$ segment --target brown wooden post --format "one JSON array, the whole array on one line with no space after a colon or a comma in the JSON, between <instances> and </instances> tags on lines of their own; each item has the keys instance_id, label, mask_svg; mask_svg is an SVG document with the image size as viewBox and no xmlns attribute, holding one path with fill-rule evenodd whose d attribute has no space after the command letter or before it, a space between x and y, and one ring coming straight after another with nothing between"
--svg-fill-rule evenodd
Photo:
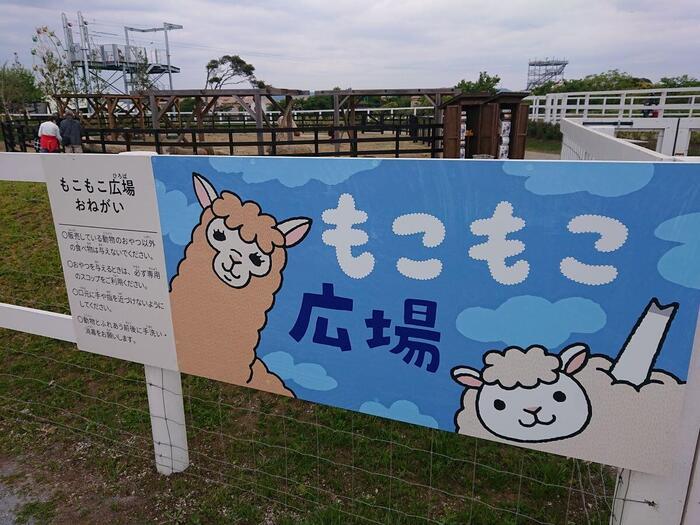
<instances>
[{"instance_id":1,"label":"brown wooden post","mask_svg":"<svg viewBox=\"0 0 700 525\"><path fill-rule=\"evenodd\" d=\"M336 135L338 135L337 128L339 124L339 95L334 93L333 98L333 110L334 108L333 117L333 138L335 139L340 138ZM338 153L340 150L340 144L336 142L334 145L335 152Z\"/></svg>"},{"instance_id":2,"label":"brown wooden post","mask_svg":"<svg viewBox=\"0 0 700 525\"><path fill-rule=\"evenodd\" d=\"M525 103L522 103L517 106L512 122L513 129L511 132L512 141L510 147L509 154L509 158L520 159L524 158L526 143L528 119L529 105Z\"/></svg>"},{"instance_id":3,"label":"brown wooden post","mask_svg":"<svg viewBox=\"0 0 700 525\"><path fill-rule=\"evenodd\" d=\"M116 108L116 100L112 99L107 99L107 112L108 124L111 129L115 129L117 126L115 114ZM118 136L119 136L118 132L114 131L111 134L111 139L115 141L118 140Z\"/></svg>"},{"instance_id":4,"label":"brown wooden post","mask_svg":"<svg viewBox=\"0 0 700 525\"><path fill-rule=\"evenodd\" d=\"M356 97L351 95L348 102L349 108L349 117L348 122L349 126L353 128L356 126L355 113ZM351 140L350 148L351 146L351 156L357 157L357 132L354 128L349 131L349 137Z\"/></svg>"},{"instance_id":5,"label":"brown wooden post","mask_svg":"<svg viewBox=\"0 0 700 525\"><path fill-rule=\"evenodd\" d=\"M285 117L283 121L287 127L291 128L293 120L292 116L293 102L293 98L288 94L285 98L285 106L283 115ZM287 140L292 142L293 138L293 131L287 131Z\"/></svg>"},{"instance_id":6,"label":"brown wooden post","mask_svg":"<svg viewBox=\"0 0 700 525\"><path fill-rule=\"evenodd\" d=\"M443 122L443 112L440 106L442 105L442 94L436 93L434 103L435 103L434 118L434 123L440 126ZM433 140L437 142L436 146L441 148L442 142L443 130L441 126L434 130L435 134Z\"/></svg>"},{"instance_id":7,"label":"brown wooden post","mask_svg":"<svg viewBox=\"0 0 700 525\"><path fill-rule=\"evenodd\" d=\"M444 132L444 145L443 158L459 158L460 140L461 142L460 131L460 105L456 103L452 105L448 105L445 109ZM431 149L437 149L437 123L431 133L433 145Z\"/></svg>"},{"instance_id":8,"label":"brown wooden post","mask_svg":"<svg viewBox=\"0 0 700 525\"><path fill-rule=\"evenodd\" d=\"M159 122L160 118L159 111L156 100L155 94L151 93L149 95L149 104L151 112L151 124L154 129L159 129Z\"/></svg>"},{"instance_id":9,"label":"brown wooden post","mask_svg":"<svg viewBox=\"0 0 700 525\"><path fill-rule=\"evenodd\" d=\"M499 120L499 104L492 102L480 106L480 113L478 123L477 142L476 149L477 153L491 155L495 158L498 158Z\"/></svg>"},{"instance_id":10,"label":"brown wooden post","mask_svg":"<svg viewBox=\"0 0 700 525\"><path fill-rule=\"evenodd\" d=\"M258 155L264 155L264 135L262 130L263 122L262 98L259 92L254 95L255 113L255 118L257 131Z\"/></svg>"},{"instance_id":11,"label":"brown wooden post","mask_svg":"<svg viewBox=\"0 0 700 525\"><path fill-rule=\"evenodd\" d=\"M195 126L199 131L199 139L204 142L204 134L201 130L202 126L202 105L203 101L201 97L196 97L195 105L193 109L195 121ZM194 137L194 133L192 136Z\"/></svg>"}]
</instances>

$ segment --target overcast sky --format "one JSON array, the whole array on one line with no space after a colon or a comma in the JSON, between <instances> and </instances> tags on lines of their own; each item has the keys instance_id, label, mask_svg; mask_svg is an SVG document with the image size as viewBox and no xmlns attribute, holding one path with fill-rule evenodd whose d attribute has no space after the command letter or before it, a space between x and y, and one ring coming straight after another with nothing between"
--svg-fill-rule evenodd
<instances>
[{"instance_id":1,"label":"overcast sky","mask_svg":"<svg viewBox=\"0 0 700 525\"><path fill-rule=\"evenodd\" d=\"M202 88L204 80L204 65L207 60L225 53L238 54L256 66L258 77L275 86L305 89L328 89L333 87L376 88L439 87L454 85L460 78L474 79L482 69L501 76L503 88L520 89L525 88L528 58L555 56L568 58L566 77L573 78L614 68L653 79L686 73L700 77L700 0L492 0L487 2L436 0L310 0L294 2L268 1L198 1L134 0L25 2L0 2L0 61L10 60L16 51L25 65L31 65L31 36L36 25L49 25L62 37L61 9L73 20L81 9L98 41L123 43L123 25L145 27L169 22L185 25L171 34L173 64L183 69L174 79L175 88ZM136 37L145 42L154 40L163 48L162 33Z\"/></svg>"}]
</instances>

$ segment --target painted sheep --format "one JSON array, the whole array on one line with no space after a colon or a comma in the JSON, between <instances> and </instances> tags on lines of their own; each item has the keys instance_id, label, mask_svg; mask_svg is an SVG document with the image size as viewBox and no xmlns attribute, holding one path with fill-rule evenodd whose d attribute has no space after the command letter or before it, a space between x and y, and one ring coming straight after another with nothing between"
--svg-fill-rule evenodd
<instances>
[{"instance_id":1,"label":"painted sheep","mask_svg":"<svg viewBox=\"0 0 700 525\"><path fill-rule=\"evenodd\" d=\"M478 389L476 404L478 417L483 426L499 437L519 442L543 442L570 437L582 431L590 421L591 411L590 401L584 389L574 376L584 365L588 357L588 346L581 344L575 344L565 349L560 356L550 354L541 346L531 346L526 350L516 347L509 347L504 352L490 351L484 357L485 368L481 372L467 367L458 367L452 370L453 379L466 387Z\"/></svg>"},{"instance_id":2,"label":"painted sheep","mask_svg":"<svg viewBox=\"0 0 700 525\"><path fill-rule=\"evenodd\" d=\"M192 233L192 240L185 250L185 256L171 282L171 301L179 366L184 372L289 396L295 395L257 356L256 349L269 312L274 304L274 297L281 287L287 259L286 250L300 243L308 233L312 220L304 217L294 218L279 222L273 216L262 213L258 204L251 201L243 202L235 193L224 191L220 196L206 178L193 172L193 183L196 196L203 209L199 223Z\"/></svg>"},{"instance_id":3,"label":"painted sheep","mask_svg":"<svg viewBox=\"0 0 700 525\"><path fill-rule=\"evenodd\" d=\"M525 349L516 347L485 353L483 370L460 366L451 369L453 379L465 387L461 407L455 414L456 432L518 443L543 443L542 450L560 452L558 441L565 441L582 449L593 450L598 457L603 447L615 459L625 454L625 439L618 439L602 444L595 439L608 435L613 428L619 434L625 433L629 441L644 442L653 450L653 441L673 430L683 398L682 383L669 373L652 369L678 307L678 303L662 306L655 297L649 303L636 323L615 360L602 355L590 355L588 346L582 343L571 344L557 355L536 344ZM660 430L651 432L652 425Z\"/></svg>"}]
</instances>

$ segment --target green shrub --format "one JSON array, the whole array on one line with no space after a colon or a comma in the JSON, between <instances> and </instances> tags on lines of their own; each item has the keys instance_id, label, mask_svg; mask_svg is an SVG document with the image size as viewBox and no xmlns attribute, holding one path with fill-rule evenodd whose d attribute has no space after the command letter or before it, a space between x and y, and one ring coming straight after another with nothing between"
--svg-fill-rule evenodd
<instances>
[{"instance_id":1,"label":"green shrub","mask_svg":"<svg viewBox=\"0 0 700 525\"><path fill-rule=\"evenodd\" d=\"M528 121L527 136L529 138L562 141L562 135L558 124L554 124L540 121Z\"/></svg>"}]
</instances>

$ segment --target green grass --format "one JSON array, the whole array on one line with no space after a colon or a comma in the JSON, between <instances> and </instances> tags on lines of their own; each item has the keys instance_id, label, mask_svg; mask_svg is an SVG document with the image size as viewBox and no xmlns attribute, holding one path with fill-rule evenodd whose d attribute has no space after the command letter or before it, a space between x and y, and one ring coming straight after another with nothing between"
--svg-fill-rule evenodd
<instances>
[{"instance_id":1,"label":"green grass","mask_svg":"<svg viewBox=\"0 0 700 525\"><path fill-rule=\"evenodd\" d=\"M56 511L54 502L31 502L22 505L16 515L16 521L17 525L24 525L30 523L40 525L52 523L55 517Z\"/></svg>"},{"instance_id":2,"label":"green grass","mask_svg":"<svg viewBox=\"0 0 700 525\"><path fill-rule=\"evenodd\" d=\"M528 150L548 153L552 153L559 154L561 151L561 147L562 143L561 140L550 139L532 138L528 137L526 141L526 149Z\"/></svg>"},{"instance_id":3,"label":"green grass","mask_svg":"<svg viewBox=\"0 0 700 525\"><path fill-rule=\"evenodd\" d=\"M0 456L15 458L34 481L54 494L50 503L25 506L21 513L38 521L130 523L136 522L213 523L336 524L373 522L403 524L434 522L449 524L528 524L528 517L555 524L607 523L615 479L613 470L601 466L303 402L189 376L182 376L191 465L183 474L164 477L155 472L142 366L76 351L72 344L0 329ZM66 295L44 186L26 183L3 183L0 188L0 301L67 312Z\"/></svg>"}]
</instances>

